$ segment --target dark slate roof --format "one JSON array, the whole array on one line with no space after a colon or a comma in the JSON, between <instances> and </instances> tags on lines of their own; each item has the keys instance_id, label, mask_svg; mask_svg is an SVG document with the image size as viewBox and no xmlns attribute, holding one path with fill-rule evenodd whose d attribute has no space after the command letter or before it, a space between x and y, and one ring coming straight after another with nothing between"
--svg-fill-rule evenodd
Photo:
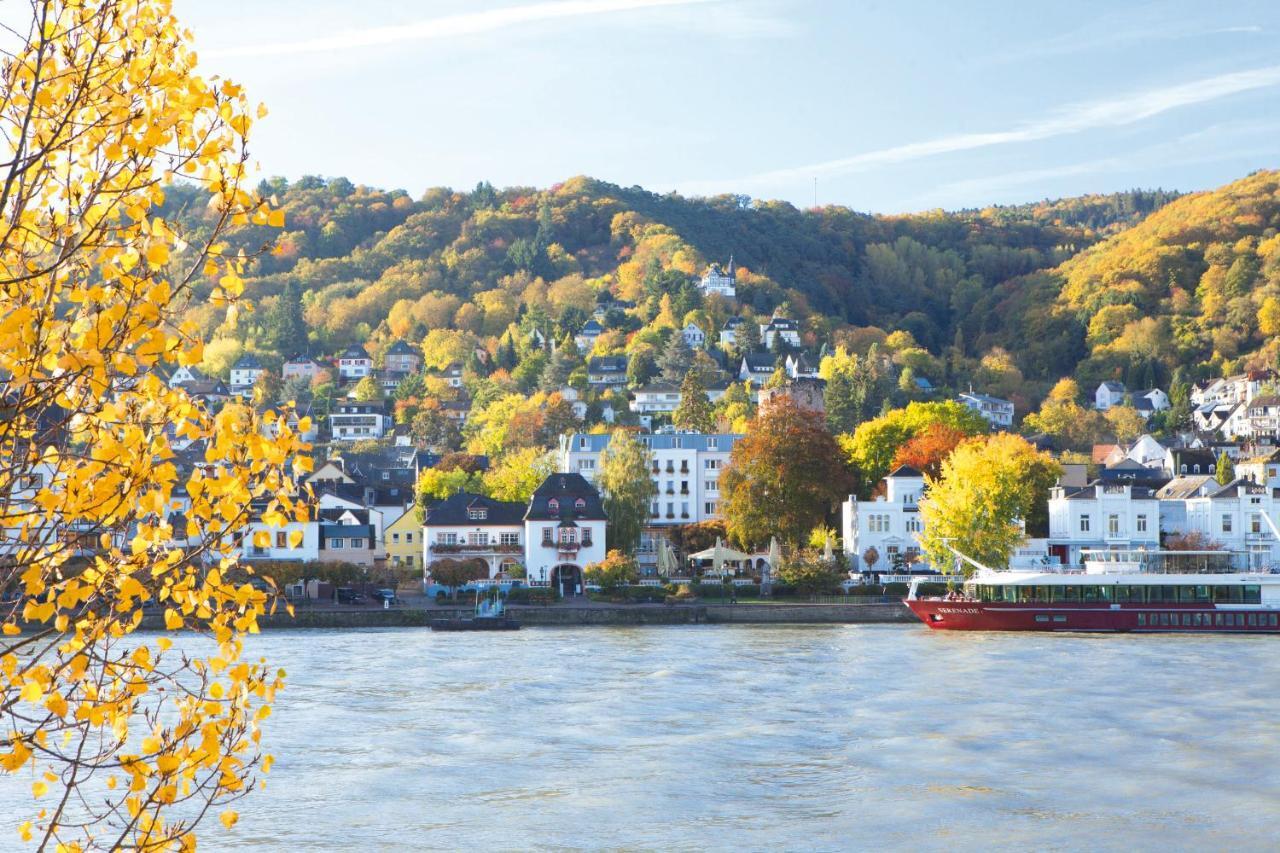
<instances>
[{"instance_id":1,"label":"dark slate roof","mask_svg":"<svg viewBox=\"0 0 1280 853\"><path fill-rule=\"evenodd\" d=\"M1212 475L1208 474L1201 475L1180 476L1173 479L1158 490L1157 497L1163 500L1180 500L1198 496L1203 488L1208 484L1210 492L1217 487Z\"/></svg>"},{"instance_id":2,"label":"dark slate roof","mask_svg":"<svg viewBox=\"0 0 1280 853\"><path fill-rule=\"evenodd\" d=\"M624 356L601 356L591 358L588 363L588 373L625 373L627 369L627 358Z\"/></svg>"},{"instance_id":3,"label":"dark slate roof","mask_svg":"<svg viewBox=\"0 0 1280 853\"><path fill-rule=\"evenodd\" d=\"M765 329L782 330L798 330L798 324L793 319L778 317L773 317L767 325Z\"/></svg>"},{"instance_id":4,"label":"dark slate roof","mask_svg":"<svg viewBox=\"0 0 1280 853\"><path fill-rule=\"evenodd\" d=\"M680 391L680 386L672 383L657 381L636 389L633 394L674 393Z\"/></svg>"},{"instance_id":5,"label":"dark slate roof","mask_svg":"<svg viewBox=\"0 0 1280 853\"><path fill-rule=\"evenodd\" d=\"M743 325L745 321L739 317L735 316L727 320L724 326L724 329L735 329Z\"/></svg>"},{"instance_id":6,"label":"dark slate roof","mask_svg":"<svg viewBox=\"0 0 1280 853\"><path fill-rule=\"evenodd\" d=\"M556 473L548 476L533 494L524 519L537 521L582 519L587 520L606 520L606 516L599 492L578 473ZM559 502L558 511L553 512L549 505L552 500ZM580 498L585 505L577 509L577 502Z\"/></svg>"},{"instance_id":7,"label":"dark slate roof","mask_svg":"<svg viewBox=\"0 0 1280 853\"><path fill-rule=\"evenodd\" d=\"M1257 408L1280 406L1280 396L1274 395L1262 395L1253 399L1250 403L1248 408L1251 410Z\"/></svg>"},{"instance_id":8,"label":"dark slate roof","mask_svg":"<svg viewBox=\"0 0 1280 853\"><path fill-rule=\"evenodd\" d=\"M1100 384L1109 390L1123 393L1125 390L1125 386L1121 383L1117 381L1105 381Z\"/></svg>"},{"instance_id":9,"label":"dark slate roof","mask_svg":"<svg viewBox=\"0 0 1280 853\"><path fill-rule=\"evenodd\" d=\"M1064 496L1068 499L1092 499L1098 496L1098 489L1105 485L1118 485L1116 484L1104 484L1099 481L1080 488L1064 491ZM1136 484L1124 483L1119 485L1129 485L1131 489L1131 494L1134 499L1155 499L1157 492L1152 488Z\"/></svg>"},{"instance_id":10,"label":"dark slate roof","mask_svg":"<svg viewBox=\"0 0 1280 853\"><path fill-rule=\"evenodd\" d=\"M495 525L521 525L527 508L524 503L499 501L485 496L466 492L459 492L447 498L433 503L426 509L425 524L431 526L474 526L478 524ZM487 510L487 517L482 522L468 517L468 510L481 507Z\"/></svg>"},{"instance_id":11,"label":"dark slate roof","mask_svg":"<svg viewBox=\"0 0 1280 853\"><path fill-rule=\"evenodd\" d=\"M340 356L341 359L358 359L371 360L367 352L362 347L353 345L345 350Z\"/></svg>"},{"instance_id":12,"label":"dark slate roof","mask_svg":"<svg viewBox=\"0 0 1280 853\"><path fill-rule=\"evenodd\" d=\"M900 465L886 476L889 477L923 477L923 473L911 466L905 465Z\"/></svg>"},{"instance_id":13,"label":"dark slate roof","mask_svg":"<svg viewBox=\"0 0 1280 853\"><path fill-rule=\"evenodd\" d=\"M262 369L261 363L257 357L251 353L246 353L239 358L233 366L233 369Z\"/></svg>"},{"instance_id":14,"label":"dark slate roof","mask_svg":"<svg viewBox=\"0 0 1280 853\"><path fill-rule=\"evenodd\" d=\"M582 334L599 334L603 332L603 328L600 323L593 319L586 321L579 333Z\"/></svg>"},{"instance_id":15,"label":"dark slate roof","mask_svg":"<svg viewBox=\"0 0 1280 853\"><path fill-rule=\"evenodd\" d=\"M776 365L776 359L772 354L764 353L748 353L744 355L744 360L750 372L773 372Z\"/></svg>"},{"instance_id":16,"label":"dark slate roof","mask_svg":"<svg viewBox=\"0 0 1280 853\"><path fill-rule=\"evenodd\" d=\"M402 340L397 340L386 350L386 354L391 355L417 355L417 350Z\"/></svg>"},{"instance_id":17,"label":"dark slate roof","mask_svg":"<svg viewBox=\"0 0 1280 853\"><path fill-rule=\"evenodd\" d=\"M322 508L317 511L317 519L325 524L341 526L336 524L346 513L351 513L359 525L368 525L370 517L369 511L365 509L355 509L343 507L333 507L329 508Z\"/></svg>"}]
</instances>

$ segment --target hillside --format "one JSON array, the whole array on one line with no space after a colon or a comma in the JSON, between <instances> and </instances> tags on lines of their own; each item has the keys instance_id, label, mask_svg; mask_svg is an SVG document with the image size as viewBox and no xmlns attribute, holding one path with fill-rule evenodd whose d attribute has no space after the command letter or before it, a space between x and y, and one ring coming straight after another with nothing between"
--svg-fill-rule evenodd
<instances>
[{"instance_id":1,"label":"hillside","mask_svg":"<svg viewBox=\"0 0 1280 853\"><path fill-rule=\"evenodd\" d=\"M506 333L535 326L558 338L576 332L598 302L612 298L638 303L618 329L625 334L654 325L667 302L667 324L697 320L712 336L732 313L759 320L780 309L800 322L806 347L842 342L858 347L898 330L937 358L915 360L915 370L940 385L984 379L980 358L1001 345L1015 351L1031 386L997 389L1029 398L1081 356L1087 320L1078 312L1051 312L1028 327L1038 294L1078 252L1138 221L1174 197L1170 192L1139 192L949 213L939 211L909 216L870 216L834 206L806 212L781 202L757 202L737 195L693 200L578 177L547 189L478 187L469 193L434 188L415 201L405 193L359 188L342 179L273 180L266 185L284 205L288 222L274 253L251 261L246 290L259 310L238 315L233 327L213 307L196 303L189 313L211 341L208 368L219 374L244 350L277 359L296 347L329 356L354 343L377 355L395 338L421 343L432 330L456 331L441 359L465 352L464 339L496 353ZM702 298L691 277L732 256L738 268L738 305ZM166 204L189 229L207 228L204 200L193 190L175 187ZM307 333L283 340L273 319L281 316L281 302L300 300ZM267 228L245 227L230 234L230 243L253 253L274 236ZM604 343L631 354L631 342L615 336Z\"/></svg>"}]
</instances>

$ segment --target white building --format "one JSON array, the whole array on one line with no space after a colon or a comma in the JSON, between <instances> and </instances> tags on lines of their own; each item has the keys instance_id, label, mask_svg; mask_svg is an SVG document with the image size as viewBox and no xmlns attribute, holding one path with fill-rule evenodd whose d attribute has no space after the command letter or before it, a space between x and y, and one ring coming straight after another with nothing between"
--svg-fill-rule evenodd
<instances>
[{"instance_id":1,"label":"white building","mask_svg":"<svg viewBox=\"0 0 1280 853\"><path fill-rule=\"evenodd\" d=\"M289 521L282 527L272 527L259 520L255 520L244 526L240 558L250 561L260 560L314 562L320 560L320 523L316 521Z\"/></svg>"},{"instance_id":2,"label":"white building","mask_svg":"<svg viewBox=\"0 0 1280 853\"><path fill-rule=\"evenodd\" d=\"M804 352L797 354L788 354L785 359L784 368L787 376L792 379L807 379L818 378L819 374L818 367L810 362L808 357Z\"/></svg>"},{"instance_id":3,"label":"white building","mask_svg":"<svg viewBox=\"0 0 1280 853\"><path fill-rule=\"evenodd\" d=\"M768 353L746 353L743 358L739 370L738 376L740 380L749 381L753 386L758 388L768 382L776 369L776 362L774 356Z\"/></svg>"},{"instance_id":4,"label":"white building","mask_svg":"<svg viewBox=\"0 0 1280 853\"><path fill-rule=\"evenodd\" d=\"M423 564L429 573L431 565L441 559L466 560L480 559L485 562L490 578L524 564L525 534L524 516L527 509L525 503L499 501L477 494L459 492L446 499L429 504L425 511L423 534Z\"/></svg>"},{"instance_id":5,"label":"white building","mask_svg":"<svg viewBox=\"0 0 1280 853\"><path fill-rule=\"evenodd\" d=\"M680 332L687 346L695 350L702 349L705 343L706 335L700 327L693 323L689 323Z\"/></svg>"},{"instance_id":6,"label":"white building","mask_svg":"<svg viewBox=\"0 0 1280 853\"><path fill-rule=\"evenodd\" d=\"M534 493L524 516L525 562L527 577L532 581L558 589L563 596L581 595L585 590L583 572L586 566L602 561L606 555L606 536L607 520L599 493L584 477L574 473L556 473L547 477Z\"/></svg>"},{"instance_id":7,"label":"white building","mask_svg":"<svg viewBox=\"0 0 1280 853\"><path fill-rule=\"evenodd\" d=\"M244 354L235 362L230 371L230 390L233 395L246 397L251 394L253 386L266 371L256 356L249 354Z\"/></svg>"},{"instance_id":8,"label":"white building","mask_svg":"<svg viewBox=\"0 0 1280 853\"><path fill-rule=\"evenodd\" d=\"M737 345L737 331L745 322L740 318L735 316L726 321L719 333L719 343L722 348L727 349L731 349Z\"/></svg>"},{"instance_id":9,"label":"white building","mask_svg":"<svg viewBox=\"0 0 1280 853\"><path fill-rule=\"evenodd\" d=\"M615 387L625 385L627 381L627 373L628 365L626 356L599 356L588 359L588 384L595 387Z\"/></svg>"},{"instance_id":10,"label":"white building","mask_svg":"<svg viewBox=\"0 0 1280 853\"><path fill-rule=\"evenodd\" d=\"M1014 415L1014 404L1010 401L971 391L961 393L956 400L979 414L996 428L1008 428L1012 426Z\"/></svg>"},{"instance_id":11,"label":"white building","mask_svg":"<svg viewBox=\"0 0 1280 853\"><path fill-rule=\"evenodd\" d=\"M1225 486L1219 486L1211 480L1197 495L1185 499L1187 532L1199 533L1226 550L1249 553L1251 567L1271 567L1280 557L1280 543L1275 536L1276 526L1280 521L1280 503L1273 488L1238 479Z\"/></svg>"},{"instance_id":12,"label":"white building","mask_svg":"<svg viewBox=\"0 0 1280 853\"><path fill-rule=\"evenodd\" d=\"M736 297L736 268L731 254L727 270L722 271L718 264L711 264L700 279L699 286L704 295L716 294L726 298L732 299Z\"/></svg>"},{"instance_id":13,"label":"white building","mask_svg":"<svg viewBox=\"0 0 1280 853\"><path fill-rule=\"evenodd\" d=\"M1081 564L1080 552L1085 549L1130 548L1158 549L1160 540L1160 506L1153 489L1128 483L1095 483L1082 488L1055 487L1051 490L1049 502L1049 552L1066 565L1077 566Z\"/></svg>"},{"instance_id":14,"label":"white building","mask_svg":"<svg viewBox=\"0 0 1280 853\"><path fill-rule=\"evenodd\" d=\"M762 345L769 350L774 350L776 343L780 340L788 346L794 348L799 348L801 344L799 325L792 319L775 316L766 324L760 324L759 328Z\"/></svg>"},{"instance_id":15,"label":"white building","mask_svg":"<svg viewBox=\"0 0 1280 853\"><path fill-rule=\"evenodd\" d=\"M1099 411L1105 411L1113 406L1123 404L1127 391L1123 383L1116 381L1103 381L1095 391L1095 409Z\"/></svg>"},{"instance_id":16,"label":"white building","mask_svg":"<svg viewBox=\"0 0 1280 853\"><path fill-rule=\"evenodd\" d=\"M282 378L286 381L301 378L313 380L325 370L325 366L309 356L294 356L285 361L282 366Z\"/></svg>"},{"instance_id":17,"label":"white building","mask_svg":"<svg viewBox=\"0 0 1280 853\"><path fill-rule=\"evenodd\" d=\"M332 440L337 441L353 441L382 438L392 426L392 419L385 412L384 408L381 404L350 401L339 402L328 418Z\"/></svg>"},{"instance_id":18,"label":"white building","mask_svg":"<svg viewBox=\"0 0 1280 853\"><path fill-rule=\"evenodd\" d=\"M603 333L604 329L602 325L594 319L587 321L574 338L576 344L580 352L585 354L590 352L594 346L596 339Z\"/></svg>"},{"instance_id":19,"label":"white building","mask_svg":"<svg viewBox=\"0 0 1280 853\"><path fill-rule=\"evenodd\" d=\"M371 373L373 368L373 360L360 346L351 346L340 355L338 362L339 375L342 379L358 381Z\"/></svg>"},{"instance_id":20,"label":"white building","mask_svg":"<svg viewBox=\"0 0 1280 853\"><path fill-rule=\"evenodd\" d=\"M172 372L167 382L168 387L173 388L191 383L205 380L206 378L196 367L192 366L178 365Z\"/></svg>"},{"instance_id":21,"label":"white building","mask_svg":"<svg viewBox=\"0 0 1280 853\"><path fill-rule=\"evenodd\" d=\"M631 411L640 414L669 414L675 411L681 400L681 389L672 383L656 382L636 389L633 393L629 406Z\"/></svg>"},{"instance_id":22,"label":"white building","mask_svg":"<svg viewBox=\"0 0 1280 853\"><path fill-rule=\"evenodd\" d=\"M870 501L862 501L851 495L842 505L842 542L851 566L858 570L888 572L906 563L914 563L921 553L920 536L923 528L918 506L924 492L924 477L920 472L907 466L899 466L884 479L885 494ZM878 560L872 565L867 565L863 555L874 547Z\"/></svg>"},{"instance_id":23,"label":"white building","mask_svg":"<svg viewBox=\"0 0 1280 853\"><path fill-rule=\"evenodd\" d=\"M1244 430L1241 434L1245 437L1256 439L1280 439L1280 396L1268 394L1258 396L1246 405Z\"/></svg>"}]
</instances>

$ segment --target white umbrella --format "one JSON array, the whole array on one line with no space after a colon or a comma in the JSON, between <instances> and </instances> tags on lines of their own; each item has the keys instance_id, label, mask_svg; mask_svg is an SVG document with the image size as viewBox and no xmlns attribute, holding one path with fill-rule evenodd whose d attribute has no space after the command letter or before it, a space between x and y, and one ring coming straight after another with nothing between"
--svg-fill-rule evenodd
<instances>
[{"instance_id":1,"label":"white umbrella","mask_svg":"<svg viewBox=\"0 0 1280 853\"><path fill-rule=\"evenodd\" d=\"M771 570L776 570L781 560L781 550L776 536L771 538L768 554L768 562Z\"/></svg>"},{"instance_id":2,"label":"white umbrella","mask_svg":"<svg viewBox=\"0 0 1280 853\"><path fill-rule=\"evenodd\" d=\"M713 551L712 559L713 563L713 574L720 578L723 574L724 555L721 541L718 536Z\"/></svg>"}]
</instances>

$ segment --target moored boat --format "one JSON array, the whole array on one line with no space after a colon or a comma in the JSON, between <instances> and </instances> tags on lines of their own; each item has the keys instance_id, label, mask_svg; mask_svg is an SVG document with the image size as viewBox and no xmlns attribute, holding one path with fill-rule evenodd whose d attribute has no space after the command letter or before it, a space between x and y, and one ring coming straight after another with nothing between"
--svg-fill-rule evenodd
<instances>
[{"instance_id":1,"label":"moored boat","mask_svg":"<svg viewBox=\"0 0 1280 853\"><path fill-rule=\"evenodd\" d=\"M495 588L490 595L480 600L478 596L473 616L456 618L432 620L431 627L432 631L503 631L518 630L521 624L507 612L505 603L500 592Z\"/></svg>"},{"instance_id":2,"label":"moored boat","mask_svg":"<svg viewBox=\"0 0 1280 853\"><path fill-rule=\"evenodd\" d=\"M1249 555L1223 551L1129 551L1086 551L1083 569L1054 571L998 570L972 563L978 570L957 589L943 596L919 596L919 582L913 583L905 603L930 628L941 630L1064 631L1079 632L1280 633L1280 575L1268 569L1246 568Z\"/></svg>"}]
</instances>

